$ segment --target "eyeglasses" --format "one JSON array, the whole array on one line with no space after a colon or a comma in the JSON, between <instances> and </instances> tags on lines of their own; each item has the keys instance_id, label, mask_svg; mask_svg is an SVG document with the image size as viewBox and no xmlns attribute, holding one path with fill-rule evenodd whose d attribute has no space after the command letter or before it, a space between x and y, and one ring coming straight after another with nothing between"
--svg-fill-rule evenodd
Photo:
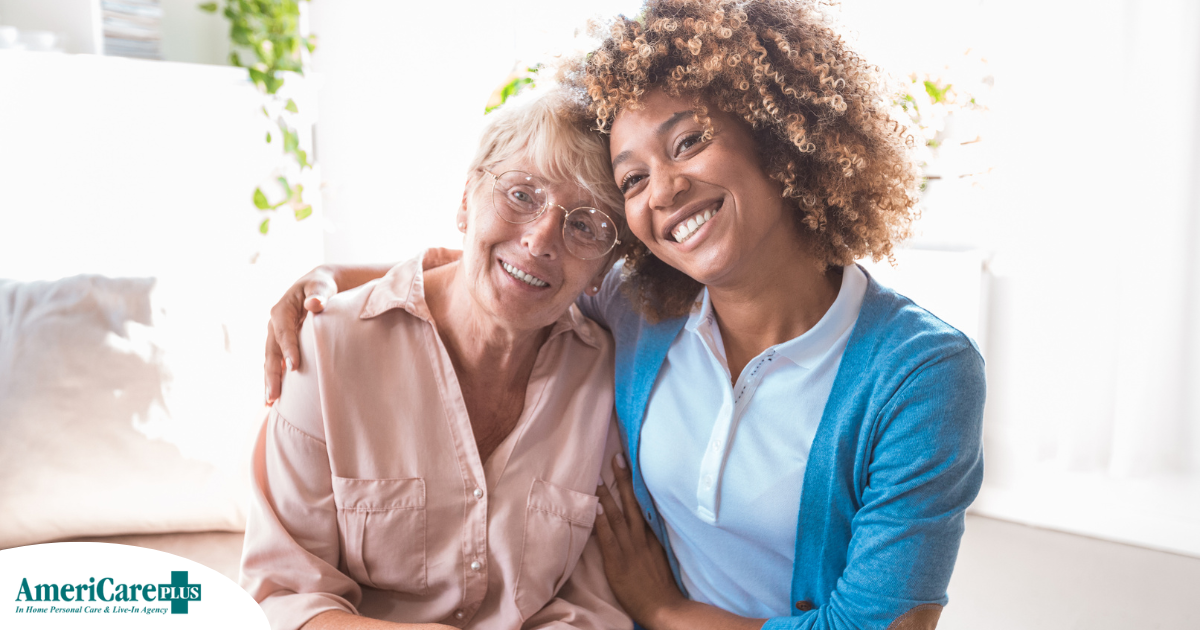
<instances>
[{"instance_id":1,"label":"eyeglasses","mask_svg":"<svg viewBox=\"0 0 1200 630\"><path fill-rule=\"evenodd\" d=\"M492 198L493 209L500 218L511 224L526 224L537 221L551 205L564 210L563 238L567 251L579 259L589 260L605 256L619 243L617 225L606 213L595 208L581 207L569 210L557 204L550 204L546 184L541 178L526 172L513 170L497 175L482 169L494 179Z\"/></svg>"}]
</instances>

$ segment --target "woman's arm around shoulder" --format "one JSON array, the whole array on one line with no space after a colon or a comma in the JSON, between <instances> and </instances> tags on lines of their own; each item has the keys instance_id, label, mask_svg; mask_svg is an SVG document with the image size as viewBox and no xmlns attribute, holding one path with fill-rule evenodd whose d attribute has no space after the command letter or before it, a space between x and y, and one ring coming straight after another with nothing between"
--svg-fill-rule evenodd
<instances>
[{"instance_id":1,"label":"woman's arm around shoulder","mask_svg":"<svg viewBox=\"0 0 1200 630\"><path fill-rule=\"evenodd\" d=\"M271 309L266 342L264 370L265 380L265 402L269 404L279 398L284 374L301 366L302 356L299 341L299 330L308 313L320 313L330 298L337 293L358 287L370 281L384 276L393 265L339 265L325 264L315 268L297 280Z\"/></svg>"}]
</instances>

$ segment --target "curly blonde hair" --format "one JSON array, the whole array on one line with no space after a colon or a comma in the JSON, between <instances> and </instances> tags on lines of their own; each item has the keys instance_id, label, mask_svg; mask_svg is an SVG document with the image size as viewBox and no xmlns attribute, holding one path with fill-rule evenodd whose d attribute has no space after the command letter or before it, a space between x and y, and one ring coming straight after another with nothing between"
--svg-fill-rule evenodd
<instances>
[{"instance_id":1,"label":"curly blonde hair","mask_svg":"<svg viewBox=\"0 0 1200 630\"><path fill-rule=\"evenodd\" d=\"M603 42L563 79L587 93L598 130L608 131L621 108L636 108L647 90L658 88L675 97L693 96L696 119L712 132L706 106L713 106L747 121L758 144L766 174L781 184L783 198L793 201L798 228L809 235L815 254L829 265L846 265L861 257L890 258L894 244L910 236L920 176L910 150L914 141L904 125L890 116L889 94L879 70L852 52L829 23L819 0L647 0L643 13L635 21L620 15L602 30ZM653 256L643 244L636 244L627 254L626 271L635 305L653 319L685 314L701 285Z\"/></svg>"}]
</instances>

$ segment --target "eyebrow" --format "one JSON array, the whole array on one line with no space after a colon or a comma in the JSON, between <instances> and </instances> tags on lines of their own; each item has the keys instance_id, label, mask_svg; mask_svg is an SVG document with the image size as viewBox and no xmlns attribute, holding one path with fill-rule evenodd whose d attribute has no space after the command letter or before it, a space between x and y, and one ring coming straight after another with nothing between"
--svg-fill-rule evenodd
<instances>
[{"instance_id":1,"label":"eyebrow","mask_svg":"<svg viewBox=\"0 0 1200 630\"><path fill-rule=\"evenodd\" d=\"M694 114L693 110L682 110L674 114L664 122L656 129L655 134L660 136L666 133L678 123L683 118ZM631 157L632 153L629 149L618 154L612 162L612 168L615 170L619 164Z\"/></svg>"}]
</instances>

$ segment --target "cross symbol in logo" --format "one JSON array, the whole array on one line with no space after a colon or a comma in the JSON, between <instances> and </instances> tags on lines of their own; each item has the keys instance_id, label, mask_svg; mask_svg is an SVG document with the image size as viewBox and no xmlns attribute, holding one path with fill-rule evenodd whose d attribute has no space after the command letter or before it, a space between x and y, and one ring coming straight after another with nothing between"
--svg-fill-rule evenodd
<instances>
[{"instance_id":1,"label":"cross symbol in logo","mask_svg":"<svg viewBox=\"0 0 1200 630\"><path fill-rule=\"evenodd\" d=\"M171 571L171 584L159 584L160 601L171 601L171 614L187 614L189 601L200 601L200 584L188 584L188 571ZM193 586L197 594L194 599L189 597ZM161 595L165 591L169 594L165 597Z\"/></svg>"}]
</instances>

